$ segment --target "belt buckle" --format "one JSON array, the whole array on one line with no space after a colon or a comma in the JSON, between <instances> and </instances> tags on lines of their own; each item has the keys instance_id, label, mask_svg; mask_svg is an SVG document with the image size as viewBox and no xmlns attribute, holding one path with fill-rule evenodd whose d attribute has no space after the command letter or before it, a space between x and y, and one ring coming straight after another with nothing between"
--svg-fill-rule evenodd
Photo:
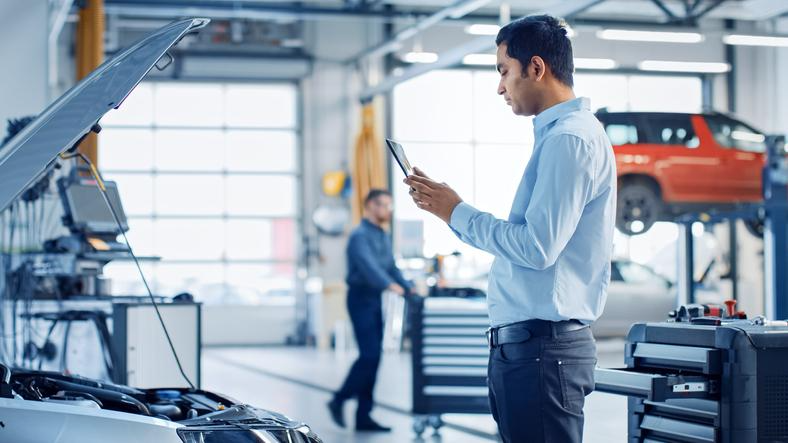
<instances>
[{"instance_id":1,"label":"belt buckle","mask_svg":"<svg viewBox=\"0 0 788 443\"><path fill-rule=\"evenodd\" d=\"M488 348L490 351L493 347L493 329L494 328L490 327L485 331L486 341L487 339Z\"/></svg>"}]
</instances>

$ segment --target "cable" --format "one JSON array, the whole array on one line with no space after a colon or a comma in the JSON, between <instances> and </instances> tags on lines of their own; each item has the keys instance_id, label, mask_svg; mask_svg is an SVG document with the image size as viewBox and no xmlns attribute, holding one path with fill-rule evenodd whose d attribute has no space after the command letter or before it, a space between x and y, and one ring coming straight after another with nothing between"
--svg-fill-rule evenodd
<instances>
[{"instance_id":1,"label":"cable","mask_svg":"<svg viewBox=\"0 0 788 443\"><path fill-rule=\"evenodd\" d=\"M140 264L138 259L134 253L118 215L109 198L101 175L93 163L82 153L78 152L68 155L61 155L61 158L65 159L77 157L81 158L89 167L91 173L95 179L97 186L119 229L137 269L156 313L180 373L192 390L196 388L184 371L168 331L161 315L159 309Z\"/></svg>"}]
</instances>

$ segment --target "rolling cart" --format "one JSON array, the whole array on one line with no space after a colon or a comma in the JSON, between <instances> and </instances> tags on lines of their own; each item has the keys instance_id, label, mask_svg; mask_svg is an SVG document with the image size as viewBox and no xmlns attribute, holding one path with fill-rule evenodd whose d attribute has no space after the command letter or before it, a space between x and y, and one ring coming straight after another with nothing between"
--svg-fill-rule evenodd
<instances>
[{"instance_id":1,"label":"rolling cart","mask_svg":"<svg viewBox=\"0 0 788 443\"><path fill-rule=\"evenodd\" d=\"M449 297L412 297L408 299L410 316L410 334L412 345L412 395L414 420L413 430L419 437L429 425L437 434L443 425L441 414L452 413L490 414L486 382L489 353L484 333L489 325L486 305L484 299L468 299Z\"/></svg>"},{"instance_id":2,"label":"rolling cart","mask_svg":"<svg viewBox=\"0 0 788 443\"><path fill-rule=\"evenodd\" d=\"M788 327L757 325L744 319L715 325L680 323L651 323L634 325L628 335L625 354L627 369L596 369L596 390L628 396L628 442L681 442L763 443L788 442Z\"/></svg>"}]
</instances>

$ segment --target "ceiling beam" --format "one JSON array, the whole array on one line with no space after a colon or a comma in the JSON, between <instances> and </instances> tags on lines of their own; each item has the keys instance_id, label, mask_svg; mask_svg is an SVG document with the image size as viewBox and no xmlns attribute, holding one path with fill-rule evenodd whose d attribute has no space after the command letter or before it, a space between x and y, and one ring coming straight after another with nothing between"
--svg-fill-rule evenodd
<instances>
[{"instance_id":1,"label":"ceiling beam","mask_svg":"<svg viewBox=\"0 0 788 443\"><path fill-rule=\"evenodd\" d=\"M436 12L413 25L405 28L399 31L389 39L348 59L348 63L355 63L362 60L373 57L380 57L396 51L400 48L405 41L419 34L438 23L448 18L459 19L476 10L490 2L492 0L457 0L452 4Z\"/></svg>"},{"instance_id":2,"label":"ceiling beam","mask_svg":"<svg viewBox=\"0 0 788 443\"><path fill-rule=\"evenodd\" d=\"M438 61L428 64L420 64L409 67L400 75L396 76L390 75L376 85L366 88L360 95L359 99L363 102L369 101L377 95L388 92L401 83L434 70L450 67L460 63L464 56L472 53L485 52L495 48L494 38L490 36L480 36L462 45L440 54ZM546 10L538 12L566 18L570 18L604 1L605 0L565 0Z\"/></svg>"}]
</instances>

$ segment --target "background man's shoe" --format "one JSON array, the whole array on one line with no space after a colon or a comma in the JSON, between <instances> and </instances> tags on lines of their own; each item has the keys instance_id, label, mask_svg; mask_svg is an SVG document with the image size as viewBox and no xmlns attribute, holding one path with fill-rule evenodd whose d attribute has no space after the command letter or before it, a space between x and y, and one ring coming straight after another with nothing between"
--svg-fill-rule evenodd
<instances>
[{"instance_id":1,"label":"background man's shoe","mask_svg":"<svg viewBox=\"0 0 788 443\"><path fill-rule=\"evenodd\" d=\"M331 417L336 425L342 428L346 427L343 415L343 402L337 401L333 399L326 404L330 412Z\"/></svg>"},{"instance_id":2,"label":"background man's shoe","mask_svg":"<svg viewBox=\"0 0 788 443\"><path fill-rule=\"evenodd\" d=\"M364 420L356 422L356 430L361 431L386 432L390 432L391 428L380 425L370 418Z\"/></svg>"}]
</instances>

